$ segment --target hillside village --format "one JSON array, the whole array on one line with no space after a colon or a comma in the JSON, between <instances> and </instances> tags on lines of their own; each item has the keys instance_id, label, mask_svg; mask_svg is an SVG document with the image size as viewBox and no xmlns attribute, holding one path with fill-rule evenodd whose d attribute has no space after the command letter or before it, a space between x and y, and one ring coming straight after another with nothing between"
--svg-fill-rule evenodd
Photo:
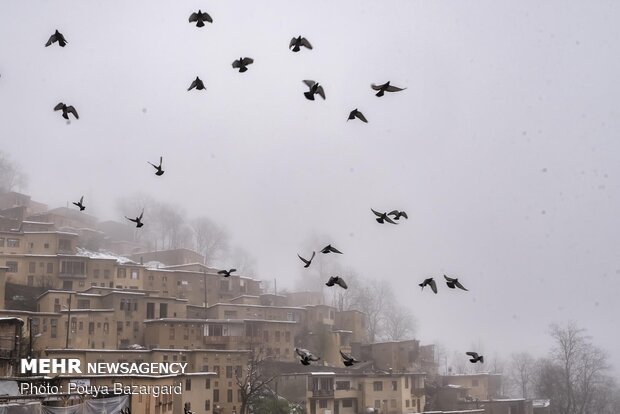
<instances>
[{"instance_id":1,"label":"hillside village","mask_svg":"<svg viewBox=\"0 0 620 414\"><path fill-rule=\"evenodd\" d=\"M111 385L115 381L164 386L182 384L183 395L131 395L130 406L132 413L163 414L167 413L232 414L259 411L258 407L247 407L240 385L255 361L272 380L261 391L261 397L286 401L289 412L304 412L308 414L407 413L431 412L513 414L549 413L549 400L511 399L504 395L501 374L483 373L467 375L440 375L433 344L424 344L417 340L371 343L366 336L366 314L357 310L340 311L326 304L322 292L288 292L266 291L260 280L242 275L221 276L216 269L205 265L203 256L189 249L149 250L133 237L134 229L121 222L100 222L93 216L68 208L51 208L25 194L11 192L0 195L0 328L3 334L0 349L0 373L5 384L36 383L68 387L68 384ZM150 375L130 374L113 376L59 374L50 377L20 373L19 362L23 358L78 358L83 364L98 362L187 362L188 373L176 375ZM82 403L85 396L69 393L62 396L49 394L21 395L10 392L0 397L2 404L41 404L52 407ZM300 364L294 348L310 349L322 359L308 366ZM361 362L350 367L343 366L340 351L354 356Z\"/></svg>"}]
</instances>

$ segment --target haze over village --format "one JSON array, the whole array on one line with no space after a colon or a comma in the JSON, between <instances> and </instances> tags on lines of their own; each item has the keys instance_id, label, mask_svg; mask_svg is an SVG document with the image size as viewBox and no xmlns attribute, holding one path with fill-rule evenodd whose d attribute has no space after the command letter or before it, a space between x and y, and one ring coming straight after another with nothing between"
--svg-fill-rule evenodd
<instances>
[{"instance_id":1,"label":"haze over village","mask_svg":"<svg viewBox=\"0 0 620 414\"><path fill-rule=\"evenodd\" d=\"M262 403L284 399L283 411L312 414L399 413L482 410L488 413L604 414L618 412L620 365L617 292L620 288L618 212L620 200L617 130L619 85L612 81L620 69L620 9L614 2L536 1L456 3L439 1L349 2L232 2L179 4L161 1L62 2L62 6L38 0L6 3L0 16L0 272L4 304L0 312L8 337L3 375L20 384L19 357L78 358L83 362L160 361L185 358L200 382L181 396L119 400L113 414L129 408L150 413L245 414L276 410ZM581 350L569 374L558 350L566 333ZM593 366L594 391L585 391L579 376ZM243 395L247 382L269 381L252 395ZM254 361L261 378L242 368ZM339 394L338 381L350 384Z\"/></svg>"}]
</instances>

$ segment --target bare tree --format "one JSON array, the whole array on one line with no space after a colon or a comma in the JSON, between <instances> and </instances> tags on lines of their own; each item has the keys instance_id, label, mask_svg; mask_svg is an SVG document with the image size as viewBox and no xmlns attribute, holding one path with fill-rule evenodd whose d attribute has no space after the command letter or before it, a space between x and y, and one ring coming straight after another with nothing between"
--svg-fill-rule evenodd
<instances>
[{"instance_id":1,"label":"bare tree","mask_svg":"<svg viewBox=\"0 0 620 414\"><path fill-rule=\"evenodd\" d=\"M362 281L358 276L355 270L351 268L343 269L339 266L335 266L333 275L342 276L348 285L348 289L343 289L336 287L328 290L328 296L331 296L331 305L339 311L345 311L350 310L353 304L355 297L358 293L359 287ZM326 303L330 303L329 298Z\"/></svg>"},{"instance_id":2,"label":"bare tree","mask_svg":"<svg viewBox=\"0 0 620 414\"><path fill-rule=\"evenodd\" d=\"M382 335L383 323L385 320L385 312L389 303L396 301L390 285L380 280L372 280L359 288L351 307L365 313L368 319L367 324L367 333L369 342L373 342Z\"/></svg>"},{"instance_id":3,"label":"bare tree","mask_svg":"<svg viewBox=\"0 0 620 414\"><path fill-rule=\"evenodd\" d=\"M28 183L28 178L18 165L11 161L8 155L0 151L0 193L9 192L18 189L26 188Z\"/></svg>"},{"instance_id":4,"label":"bare tree","mask_svg":"<svg viewBox=\"0 0 620 414\"><path fill-rule=\"evenodd\" d=\"M416 321L411 309L396 302L392 302L387 304L385 312L385 330L384 335L385 339L392 341L399 341L413 338L416 330Z\"/></svg>"},{"instance_id":5,"label":"bare tree","mask_svg":"<svg viewBox=\"0 0 620 414\"><path fill-rule=\"evenodd\" d=\"M529 353L525 352L511 354L511 357L508 377L518 390L522 398L528 398L534 380L536 360Z\"/></svg>"},{"instance_id":6,"label":"bare tree","mask_svg":"<svg viewBox=\"0 0 620 414\"><path fill-rule=\"evenodd\" d=\"M597 347L593 345L583 329L579 328L572 322L563 327L552 325L550 332L555 344L548 359L543 361L536 383L538 394L553 400L552 413L557 414L583 414L595 412L594 407L601 404L605 401L613 400L603 385L609 378L606 374L609 368L606 355Z\"/></svg>"},{"instance_id":7,"label":"bare tree","mask_svg":"<svg viewBox=\"0 0 620 414\"><path fill-rule=\"evenodd\" d=\"M250 344L247 366L243 369L235 371L235 382L239 390L241 402L239 414L246 414L250 405L257 402L257 398L267 389L269 384L275 380L278 376L269 370L265 363L267 359L263 357L262 350L257 350L253 344Z\"/></svg>"},{"instance_id":8,"label":"bare tree","mask_svg":"<svg viewBox=\"0 0 620 414\"><path fill-rule=\"evenodd\" d=\"M235 246L229 254L226 263L227 267L231 267L236 268L238 273L242 275L252 277L256 272L256 268L255 268L257 261L255 257L251 255L248 251L241 247Z\"/></svg>"},{"instance_id":9,"label":"bare tree","mask_svg":"<svg viewBox=\"0 0 620 414\"><path fill-rule=\"evenodd\" d=\"M213 265L214 262L222 258L229 248L229 236L227 231L221 226L217 224L207 217L202 216L192 220L191 224L196 242L196 249L200 254L204 255L206 265Z\"/></svg>"},{"instance_id":10,"label":"bare tree","mask_svg":"<svg viewBox=\"0 0 620 414\"><path fill-rule=\"evenodd\" d=\"M150 196L144 193L137 193L130 196L123 197L116 199L116 206L119 213L119 221L126 224L128 227L132 227L123 216L132 218L137 216L144 208L144 218L145 226L139 229L134 229L134 241L144 242L149 249L156 248L156 235L150 221L151 208L155 205L155 200Z\"/></svg>"}]
</instances>

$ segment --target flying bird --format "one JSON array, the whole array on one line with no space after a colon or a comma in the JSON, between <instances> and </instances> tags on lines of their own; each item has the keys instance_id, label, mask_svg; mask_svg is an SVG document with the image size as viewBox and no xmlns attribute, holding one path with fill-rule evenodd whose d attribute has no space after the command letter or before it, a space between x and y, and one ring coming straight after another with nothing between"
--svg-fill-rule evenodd
<instances>
[{"instance_id":1,"label":"flying bird","mask_svg":"<svg viewBox=\"0 0 620 414\"><path fill-rule=\"evenodd\" d=\"M231 275L231 273L236 272L236 269L232 268L229 270L221 270L216 273L223 275L225 277L230 277Z\"/></svg>"},{"instance_id":2,"label":"flying bird","mask_svg":"<svg viewBox=\"0 0 620 414\"><path fill-rule=\"evenodd\" d=\"M293 37L290 42L289 45L289 49L293 47L292 52L296 52L300 51L300 47L303 46L307 48L308 49L312 50L313 48L309 41L304 37L300 36L296 37L298 38Z\"/></svg>"},{"instance_id":3,"label":"flying bird","mask_svg":"<svg viewBox=\"0 0 620 414\"><path fill-rule=\"evenodd\" d=\"M54 111L57 111L62 110L62 117L68 120L69 118L69 113L73 114L76 119L79 119L79 116L75 108L71 105L67 106L67 105L61 102L54 107Z\"/></svg>"},{"instance_id":4,"label":"flying bird","mask_svg":"<svg viewBox=\"0 0 620 414\"><path fill-rule=\"evenodd\" d=\"M295 348L296 353L297 353L300 358L300 362L304 365L310 365L311 360L312 361L316 361L320 360L320 357L315 356L307 350L305 349Z\"/></svg>"},{"instance_id":5,"label":"flying bird","mask_svg":"<svg viewBox=\"0 0 620 414\"><path fill-rule=\"evenodd\" d=\"M254 62L252 58L246 57L245 58L241 57L237 60L236 60L232 63L232 67L236 69L238 68L240 73L246 72L248 70L247 65L249 65L253 63Z\"/></svg>"},{"instance_id":6,"label":"flying bird","mask_svg":"<svg viewBox=\"0 0 620 414\"><path fill-rule=\"evenodd\" d=\"M484 357L475 352L473 352L469 351L471 352L466 352L467 355L472 357L469 361L473 363L475 363L479 362L484 363Z\"/></svg>"},{"instance_id":7,"label":"flying bird","mask_svg":"<svg viewBox=\"0 0 620 414\"><path fill-rule=\"evenodd\" d=\"M457 278L451 278L445 275L444 276L448 287L452 289L458 288L463 290L468 291L458 280Z\"/></svg>"},{"instance_id":8,"label":"flying bird","mask_svg":"<svg viewBox=\"0 0 620 414\"><path fill-rule=\"evenodd\" d=\"M340 349L341 358L342 356L344 365L348 367L351 366L356 363L359 363L360 361L349 355L348 355L341 350Z\"/></svg>"},{"instance_id":9,"label":"flying bird","mask_svg":"<svg viewBox=\"0 0 620 414\"><path fill-rule=\"evenodd\" d=\"M63 35L57 30L55 30L55 34L51 35L49 39L45 45L46 48L56 42L58 42L59 46L64 47L65 47L68 42L66 40Z\"/></svg>"},{"instance_id":10,"label":"flying bird","mask_svg":"<svg viewBox=\"0 0 620 414\"><path fill-rule=\"evenodd\" d=\"M163 157L161 155L160 157L160 161L159 165L156 165L148 161L146 162L151 165L157 170L155 173L155 175L160 176L164 174L164 170L162 168Z\"/></svg>"},{"instance_id":11,"label":"flying bird","mask_svg":"<svg viewBox=\"0 0 620 414\"><path fill-rule=\"evenodd\" d=\"M189 22L191 23L196 22L196 27L201 27L205 26L204 22L207 21L205 22L213 23L213 21L211 17L208 13L204 12L203 11L202 13L200 9L198 10L200 11L192 13L189 18Z\"/></svg>"},{"instance_id":12,"label":"flying bird","mask_svg":"<svg viewBox=\"0 0 620 414\"><path fill-rule=\"evenodd\" d=\"M420 284L418 285L423 288L421 289L423 290L425 286L430 286L434 293L437 294L437 289L436 282L432 279L434 278L427 278Z\"/></svg>"},{"instance_id":13,"label":"flying bird","mask_svg":"<svg viewBox=\"0 0 620 414\"><path fill-rule=\"evenodd\" d=\"M80 211L82 211L86 208L85 207L83 204L83 199L84 197L82 196L79 201L80 202L73 202L72 204L78 207L79 207Z\"/></svg>"},{"instance_id":14,"label":"flying bird","mask_svg":"<svg viewBox=\"0 0 620 414\"><path fill-rule=\"evenodd\" d=\"M145 209L143 209L140 215L134 219L128 218L130 217L125 216L128 220L133 222L136 223L136 228L141 228L143 225L142 221L144 210Z\"/></svg>"},{"instance_id":15,"label":"flying bird","mask_svg":"<svg viewBox=\"0 0 620 414\"><path fill-rule=\"evenodd\" d=\"M345 281L341 277L337 276L333 276L329 278L328 282L326 282L326 286L332 287L333 286L336 284L340 286L345 289L349 288L348 287Z\"/></svg>"},{"instance_id":16,"label":"flying bird","mask_svg":"<svg viewBox=\"0 0 620 414\"><path fill-rule=\"evenodd\" d=\"M330 245L332 244L330 244L326 246L321 250L321 253L327 254L331 252L341 254L343 253Z\"/></svg>"},{"instance_id":17,"label":"flying bird","mask_svg":"<svg viewBox=\"0 0 620 414\"><path fill-rule=\"evenodd\" d=\"M304 96L309 100L315 100L314 97L315 94L319 94L325 101L326 98L323 87L318 83L312 80L303 80L303 83L307 85L309 87L309 91L308 92L304 92Z\"/></svg>"},{"instance_id":18,"label":"flying bird","mask_svg":"<svg viewBox=\"0 0 620 414\"><path fill-rule=\"evenodd\" d=\"M368 122L362 112L358 111L358 109L357 108L350 112L347 122L349 120L354 120L356 117L365 123L367 123Z\"/></svg>"},{"instance_id":19,"label":"flying bird","mask_svg":"<svg viewBox=\"0 0 620 414\"><path fill-rule=\"evenodd\" d=\"M193 81L188 89L188 91L189 91L195 88L198 90L205 90L206 88L204 85L203 81L198 77L195 77L197 78Z\"/></svg>"},{"instance_id":20,"label":"flying bird","mask_svg":"<svg viewBox=\"0 0 620 414\"><path fill-rule=\"evenodd\" d=\"M298 254L298 257L305 263L304 268L308 268L310 266L312 261L315 256L316 252L314 250L311 257L309 260L308 260L302 257Z\"/></svg>"},{"instance_id":21,"label":"flying bird","mask_svg":"<svg viewBox=\"0 0 620 414\"><path fill-rule=\"evenodd\" d=\"M408 219L407 213L404 211L392 210L394 211L389 212L388 215L392 215L394 216L394 220L398 220L402 217L404 217L406 219Z\"/></svg>"},{"instance_id":22,"label":"flying bird","mask_svg":"<svg viewBox=\"0 0 620 414\"><path fill-rule=\"evenodd\" d=\"M391 86L389 80L387 83L380 85L371 84L371 88L374 90L378 91L378 92L375 96L379 97L383 96L386 91L389 92L397 92L403 90L407 88L401 88L393 86Z\"/></svg>"},{"instance_id":23,"label":"flying bird","mask_svg":"<svg viewBox=\"0 0 620 414\"><path fill-rule=\"evenodd\" d=\"M383 223L386 222L393 224L399 224L390 219L387 213L380 213L371 208L371 211L377 216L376 221L381 224L385 224Z\"/></svg>"}]
</instances>

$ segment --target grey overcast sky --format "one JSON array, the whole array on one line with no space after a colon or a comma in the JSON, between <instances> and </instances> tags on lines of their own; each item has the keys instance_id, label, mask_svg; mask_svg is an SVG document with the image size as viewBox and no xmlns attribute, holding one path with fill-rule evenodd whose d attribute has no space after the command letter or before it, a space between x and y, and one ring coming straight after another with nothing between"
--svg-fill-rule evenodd
<instances>
[{"instance_id":1,"label":"grey overcast sky","mask_svg":"<svg viewBox=\"0 0 620 414\"><path fill-rule=\"evenodd\" d=\"M160 199L182 203L190 215L205 214L228 228L234 240L258 258L259 278L278 279L278 286L292 287L302 267L295 254L310 233L328 234L345 254L337 259L368 277L392 281L400 300L412 308L419 321L418 337L425 343L439 341L454 351L481 342L487 354L527 350L540 355L549 349L548 324L576 320L620 364L620 300L619 161L620 101L620 4L616 1L523 0L453 1L187 1L36 1L4 0L0 12L0 147L27 171L31 180L26 192L54 207L86 194L92 215L120 220L114 199L141 191ZM458 275L471 292L442 291L440 295L421 294L417 285L425 276ZM398 226L379 226L369 210L406 209L411 219ZM305 101L303 78L323 83L328 100ZM81 118L68 125L51 109L60 101L76 106ZM376 99L369 85L389 81L408 90ZM315 50L292 53L287 49L290 38L302 34L312 42ZM191 12L200 8L215 20L200 30L186 21ZM252 56L256 61L244 75L232 69L231 62L241 56ZM69 43L66 48L43 46L56 28L64 33ZM158 179L146 162L162 155L167 173ZM370 123L345 122L350 109L362 110ZM205 81L207 92L185 91L197 75Z\"/></svg>"}]
</instances>

